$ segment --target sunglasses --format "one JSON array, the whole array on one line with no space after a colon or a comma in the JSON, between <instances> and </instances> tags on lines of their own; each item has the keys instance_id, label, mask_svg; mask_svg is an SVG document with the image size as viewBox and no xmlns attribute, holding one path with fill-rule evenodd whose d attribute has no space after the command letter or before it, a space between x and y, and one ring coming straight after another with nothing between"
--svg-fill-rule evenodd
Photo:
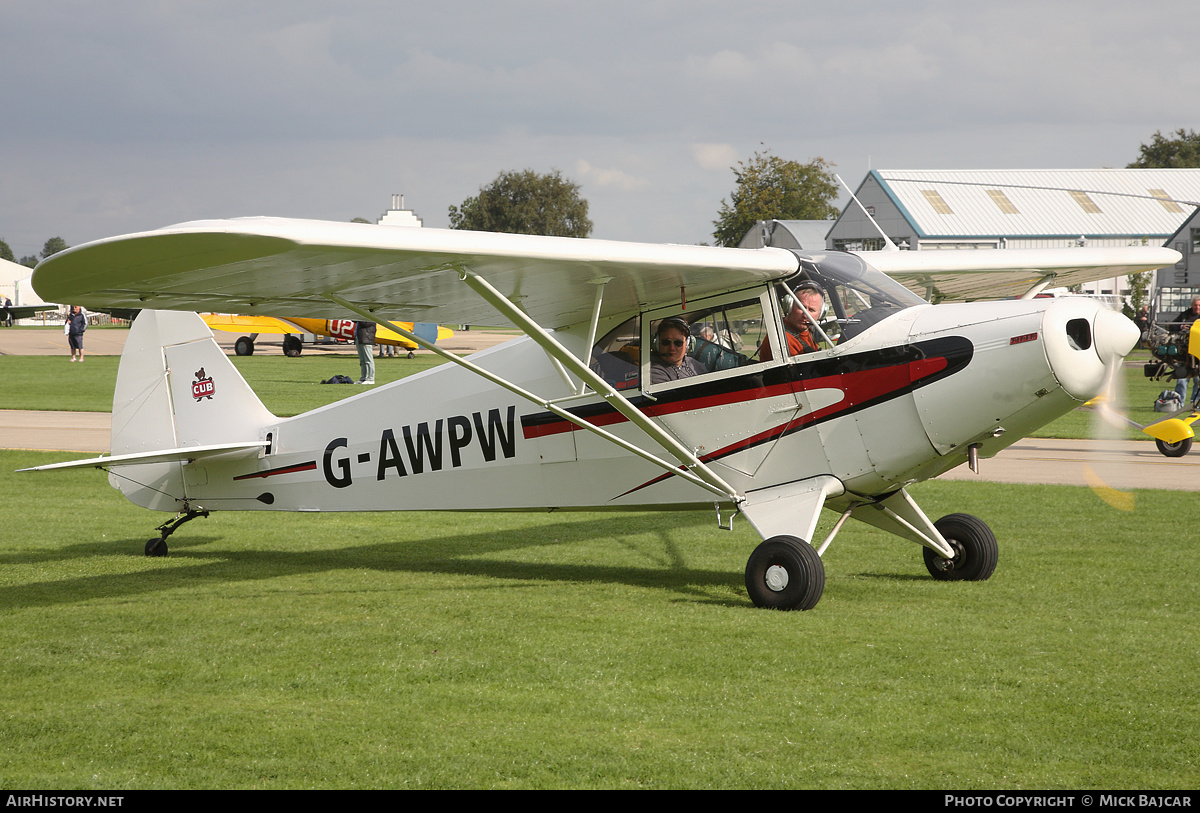
<instances>
[{"instance_id":1,"label":"sunglasses","mask_svg":"<svg viewBox=\"0 0 1200 813\"><path fill-rule=\"evenodd\" d=\"M658 343L664 347L668 346L681 347L685 345L685 340L661 338Z\"/></svg>"}]
</instances>

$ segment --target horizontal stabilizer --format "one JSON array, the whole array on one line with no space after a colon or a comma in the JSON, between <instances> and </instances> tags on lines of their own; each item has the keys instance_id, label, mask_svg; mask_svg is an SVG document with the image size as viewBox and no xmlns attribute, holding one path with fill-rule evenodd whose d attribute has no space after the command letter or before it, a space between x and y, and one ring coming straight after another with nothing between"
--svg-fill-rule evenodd
<instances>
[{"instance_id":1,"label":"horizontal stabilizer","mask_svg":"<svg viewBox=\"0 0 1200 813\"><path fill-rule=\"evenodd\" d=\"M198 459L223 455L238 456L253 456L268 445L268 440L250 442L187 447L151 452L104 456L22 469L17 471L39 471L78 468L91 468L106 469L117 466L169 462L190 462Z\"/></svg>"}]
</instances>

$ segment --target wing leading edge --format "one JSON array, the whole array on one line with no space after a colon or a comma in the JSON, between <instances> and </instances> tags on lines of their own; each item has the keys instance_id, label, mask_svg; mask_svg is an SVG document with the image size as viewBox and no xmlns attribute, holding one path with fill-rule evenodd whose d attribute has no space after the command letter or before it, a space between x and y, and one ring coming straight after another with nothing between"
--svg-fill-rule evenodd
<instances>
[{"instance_id":1,"label":"wing leading edge","mask_svg":"<svg viewBox=\"0 0 1200 813\"><path fill-rule=\"evenodd\" d=\"M245 218L194 222L87 243L53 255L38 266L32 281L43 300L78 302L87 306L233 312L256 315L299 313L314 317L344 318L347 312L338 300L381 318L421 322L495 324L504 317L461 282L465 274L477 274L544 328L557 330L590 322L598 293L602 293L601 321L675 305L785 277L797 269L797 256L781 248L745 249L650 244L274 218ZM1180 260L1172 249L1138 246L1119 248L1009 249L967 251L859 252L866 261L924 297L937 301L1005 298L1024 294L1039 284L1066 286L1169 266Z\"/></svg>"},{"instance_id":2,"label":"wing leading edge","mask_svg":"<svg viewBox=\"0 0 1200 813\"><path fill-rule=\"evenodd\" d=\"M783 249L750 250L699 246L665 245L270 218L246 218L186 223L154 231L111 238L78 246L47 258L34 273L34 287L43 298L99 306L233 312L255 314L301 313L313 317L342 318L346 311L328 298L330 294L380 316L422 322L496 324L497 312L461 283L461 274L469 272L482 277L544 327L557 330L591 320L598 284L604 283L602 317L612 317L746 287L788 275L798 267L796 257Z\"/></svg>"}]
</instances>

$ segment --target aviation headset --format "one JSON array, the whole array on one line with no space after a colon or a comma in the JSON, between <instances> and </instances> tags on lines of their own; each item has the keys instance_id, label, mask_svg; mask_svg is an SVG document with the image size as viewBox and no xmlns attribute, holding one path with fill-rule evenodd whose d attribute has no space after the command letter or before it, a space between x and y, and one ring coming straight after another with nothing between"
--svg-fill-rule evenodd
<instances>
[{"instance_id":1,"label":"aviation headset","mask_svg":"<svg viewBox=\"0 0 1200 813\"><path fill-rule=\"evenodd\" d=\"M656 351L659 346L659 335L662 331L664 327L671 327L681 332L686 337L684 349L686 354L691 354L695 349L695 339L691 332L690 326L682 317L666 317L657 324L655 333L652 339L652 346Z\"/></svg>"},{"instance_id":2,"label":"aviation headset","mask_svg":"<svg viewBox=\"0 0 1200 813\"><path fill-rule=\"evenodd\" d=\"M811 292L816 294L820 297L821 305L816 321L822 321L826 311L826 303L823 288L817 282L810 280L805 280L796 285L790 292L781 297L780 302L782 313L785 318L792 308L800 304L799 295L804 292Z\"/></svg>"}]
</instances>

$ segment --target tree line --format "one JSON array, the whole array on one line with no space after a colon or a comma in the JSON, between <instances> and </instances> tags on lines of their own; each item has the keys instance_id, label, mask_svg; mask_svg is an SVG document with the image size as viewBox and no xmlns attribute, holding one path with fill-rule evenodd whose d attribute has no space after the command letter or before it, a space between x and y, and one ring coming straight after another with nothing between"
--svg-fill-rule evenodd
<instances>
[{"instance_id":1,"label":"tree line","mask_svg":"<svg viewBox=\"0 0 1200 813\"><path fill-rule=\"evenodd\" d=\"M61 237L54 237L47 240L40 255L31 255L22 257L18 261L6 241L0 238L0 258L12 262L31 268L35 267L40 259L44 259L69 247Z\"/></svg>"}]
</instances>

